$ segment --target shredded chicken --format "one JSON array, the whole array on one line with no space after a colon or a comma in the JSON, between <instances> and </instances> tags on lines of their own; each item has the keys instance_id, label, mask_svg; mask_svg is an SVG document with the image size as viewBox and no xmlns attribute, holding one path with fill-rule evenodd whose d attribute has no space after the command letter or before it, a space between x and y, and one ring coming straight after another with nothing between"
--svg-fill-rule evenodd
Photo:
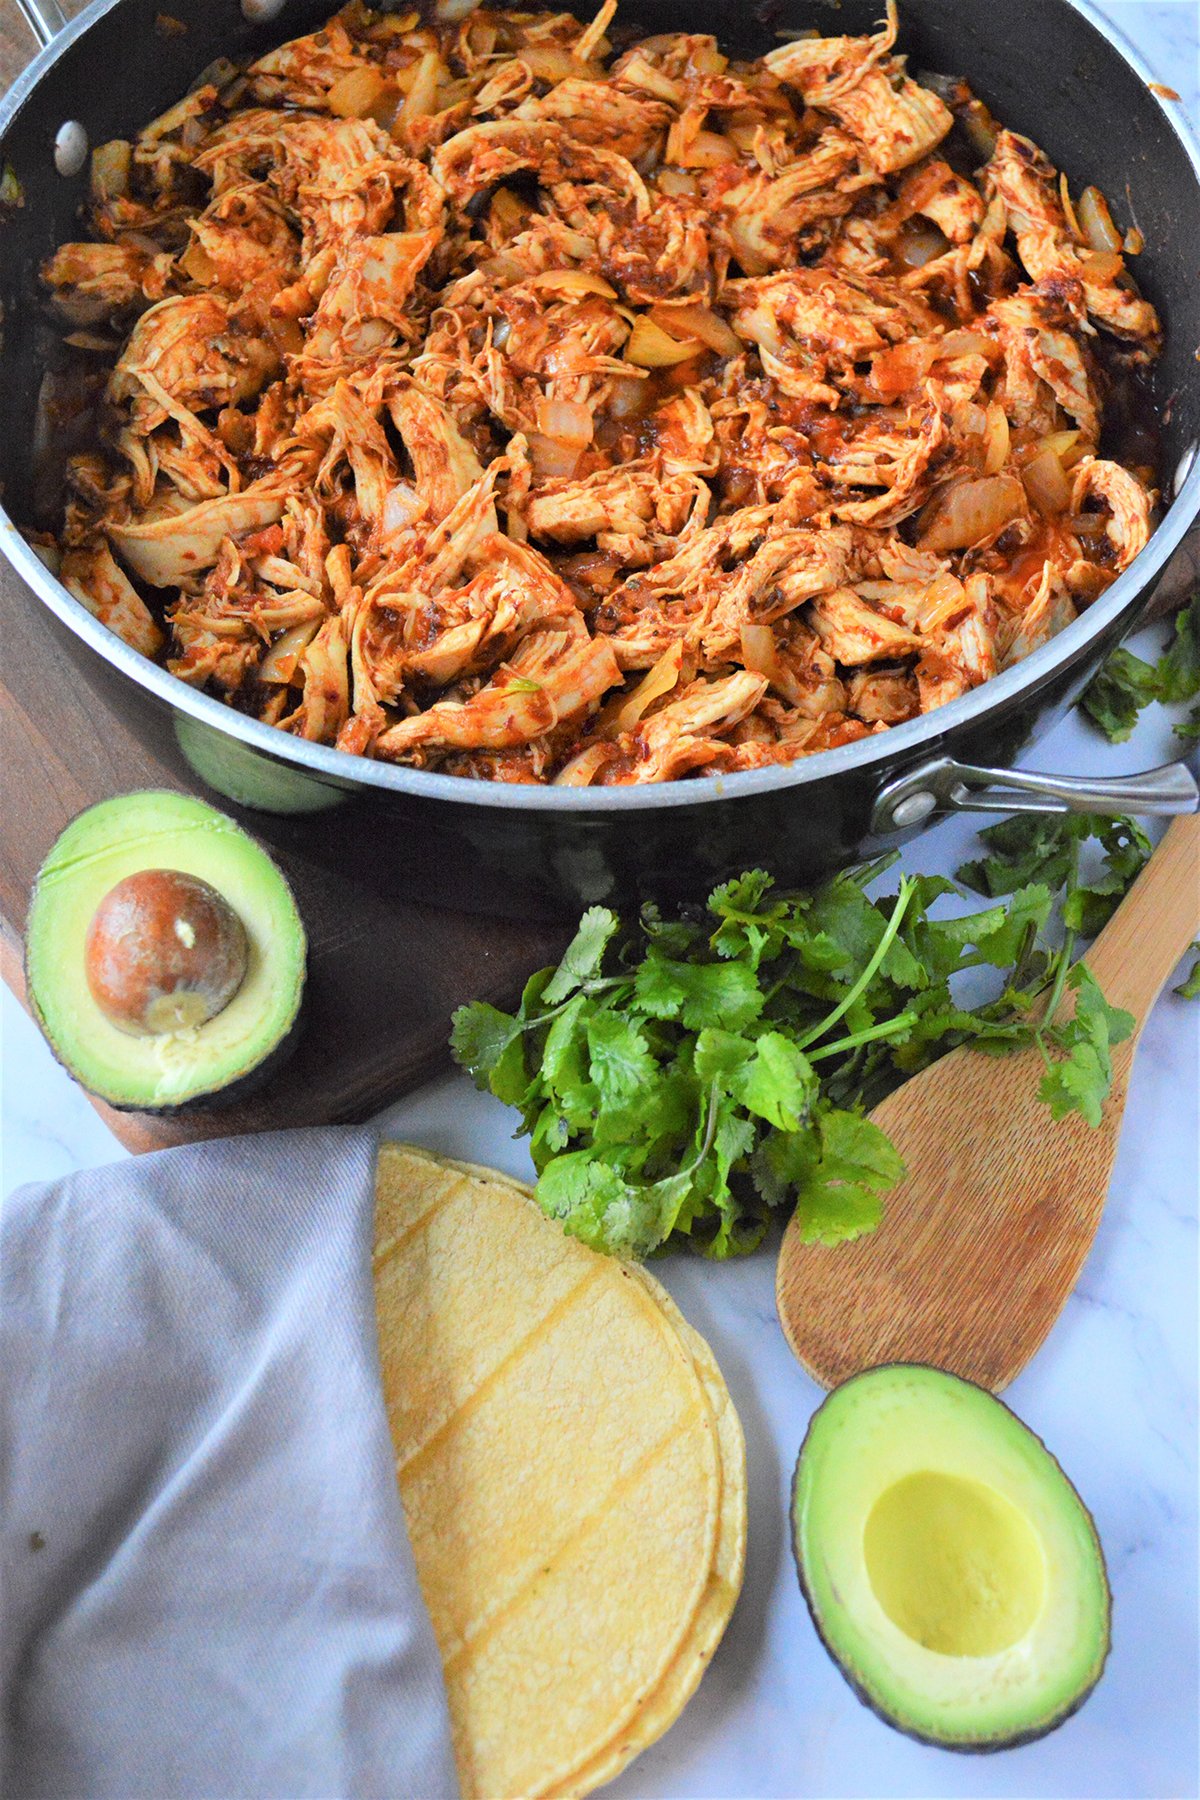
<instances>
[{"instance_id":1,"label":"shredded chicken","mask_svg":"<svg viewBox=\"0 0 1200 1800\"><path fill-rule=\"evenodd\" d=\"M239 69L227 65L131 140L95 152L87 241L60 246L41 269L52 318L89 371L94 430L85 450L74 420L59 562L68 589L126 643L243 711L317 743L480 779L604 786L755 768L849 742L955 700L1068 625L1145 547L1156 501L1149 439L1112 447L1105 416L1130 419L1136 367L1157 355L1161 326L1113 243L1086 240L1064 183L1037 146L997 126L981 163L978 103L963 80L916 81L898 53L895 4L871 37L801 36L754 62L731 62L711 37L675 32L612 48L610 4L595 19L452 4L386 13L352 0L323 27Z\"/></svg>"}]
</instances>

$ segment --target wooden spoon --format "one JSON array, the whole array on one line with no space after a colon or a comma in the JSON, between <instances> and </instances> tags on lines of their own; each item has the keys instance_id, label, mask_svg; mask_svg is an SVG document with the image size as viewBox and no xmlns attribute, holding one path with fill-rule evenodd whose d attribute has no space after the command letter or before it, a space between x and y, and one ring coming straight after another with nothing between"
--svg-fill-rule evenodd
<instances>
[{"instance_id":1,"label":"wooden spoon","mask_svg":"<svg viewBox=\"0 0 1200 1800\"><path fill-rule=\"evenodd\" d=\"M909 1174L886 1198L883 1222L872 1235L831 1247L804 1244L794 1222L785 1232L777 1272L777 1307L786 1339L806 1371L827 1388L865 1368L893 1361L928 1362L999 1392L1013 1380L1042 1344L1076 1282L1099 1223L1112 1173L1137 1037L1166 979L1200 929L1200 817L1176 819L1148 865L1085 959L1110 1003L1134 1014L1135 1033L1113 1051L1113 1085L1096 1129L1075 1115L1055 1123L1036 1094L1044 1066L1037 1047L997 1060L964 1047L952 1052L892 1093L871 1115L903 1155Z\"/></svg>"}]
</instances>

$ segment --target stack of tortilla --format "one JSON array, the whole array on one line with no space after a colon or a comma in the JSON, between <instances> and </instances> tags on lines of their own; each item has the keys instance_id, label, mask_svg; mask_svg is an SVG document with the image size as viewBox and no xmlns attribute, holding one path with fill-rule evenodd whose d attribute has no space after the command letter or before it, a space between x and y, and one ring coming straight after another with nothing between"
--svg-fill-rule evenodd
<instances>
[{"instance_id":1,"label":"stack of tortilla","mask_svg":"<svg viewBox=\"0 0 1200 1800\"><path fill-rule=\"evenodd\" d=\"M696 1686L733 1610L742 1579L746 1528L745 1455L740 1425L714 1357L659 1284L641 1269L595 1254L543 1216L528 1188L486 1169L442 1160L403 1144L381 1147L377 1185L375 1288L384 1389L404 1507L420 1579L441 1651L463 1800L541 1800L585 1794L612 1777L672 1724Z\"/></svg>"}]
</instances>

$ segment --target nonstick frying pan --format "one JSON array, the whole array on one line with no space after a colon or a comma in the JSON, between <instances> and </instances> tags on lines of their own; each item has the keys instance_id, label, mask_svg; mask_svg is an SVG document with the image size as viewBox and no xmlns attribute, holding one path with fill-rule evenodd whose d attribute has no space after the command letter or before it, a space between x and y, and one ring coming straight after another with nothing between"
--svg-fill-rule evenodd
<instances>
[{"instance_id":1,"label":"nonstick frying pan","mask_svg":"<svg viewBox=\"0 0 1200 1800\"><path fill-rule=\"evenodd\" d=\"M1181 764L1118 780L1016 773L1016 760L1072 702L1107 651L1148 613L1163 575L1200 516L1200 148L1180 105L1154 88L1134 52L1081 0L905 0L900 44L914 69L963 74L1003 122L1037 140L1077 187L1093 181L1146 239L1138 279L1165 319L1167 338L1150 397L1161 426L1163 517L1146 550L1080 620L1022 662L947 707L875 737L778 768L641 788L561 789L475 782L356 758L293 737L238 714L129 650L67 594L12 526L35 515L30 448L46 335L35 270L54 245L76 235L89 146L133 131L180 96L216 56L248 57L320 23L332 0L97 0L68 25L54 0L19 0L44 46L0 106L0 157L19 181L24 203L0 218L0 296L5 312L0 374L0 487L11 518L0 512L0 548L56 621L63 666L46 670L46 681L83 680L175 764L248 813L252 829L296 841L348 872L445 904L519 916L550 916L592 902L695 895L742 867L766 866L787 883L808 880L909 836L948 810L1172 813L1196 807L1197 785ZM712 31L735 56L762 54L785 26L863 33L876 27L880 0L782 0L734 10L715 0L622 0L621 20L644 31Z\"/></svg>"}]
</instances>

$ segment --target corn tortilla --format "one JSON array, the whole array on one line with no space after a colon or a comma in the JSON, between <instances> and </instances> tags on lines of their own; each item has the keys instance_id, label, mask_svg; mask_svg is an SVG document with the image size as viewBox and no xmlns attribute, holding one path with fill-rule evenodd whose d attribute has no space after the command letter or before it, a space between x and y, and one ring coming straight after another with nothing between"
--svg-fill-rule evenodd
<instances>
[{"instance_id":1,"label":"corn tortilla","mask_svg":"<svg viewBox=\"0 0 1200 1800\"><path fill-rule=\"evenodd\" d=\"M731 1616L741 1588L744 1569L747 1527L747 1491L744 1441L740 1423L710 1346L686 1321L660 1285L636 1269L656 1291L689 1351L705 1389L716 1420L722 1465L722 1501L715 1557L709 1582L685 1644L659 1684L606 1749L573 1774L569 1781L546 1796L546 1800L573 1800L614 1779L640 1752L658 1739L675 1722L698 1685Z\"/></svg>"},{"instance_id":2,"label":"corn tortilla","mask_svg":"<svg viewBox=\"0 0 1200 1800\"><path fill-rule=\"evenodd\" d=\"M463 1800L587 1793L668 1727L694 1688L737 1596L744 1542L745 1492L740 1430L710 1353L645 1273L596 1255L543 1217L527 1188L486 1171L395 1145L381 1146L377 1192L375 1282L384 1390L404 1505L421 1584L442 1653Z\"/></svg>"}]
</instances>

